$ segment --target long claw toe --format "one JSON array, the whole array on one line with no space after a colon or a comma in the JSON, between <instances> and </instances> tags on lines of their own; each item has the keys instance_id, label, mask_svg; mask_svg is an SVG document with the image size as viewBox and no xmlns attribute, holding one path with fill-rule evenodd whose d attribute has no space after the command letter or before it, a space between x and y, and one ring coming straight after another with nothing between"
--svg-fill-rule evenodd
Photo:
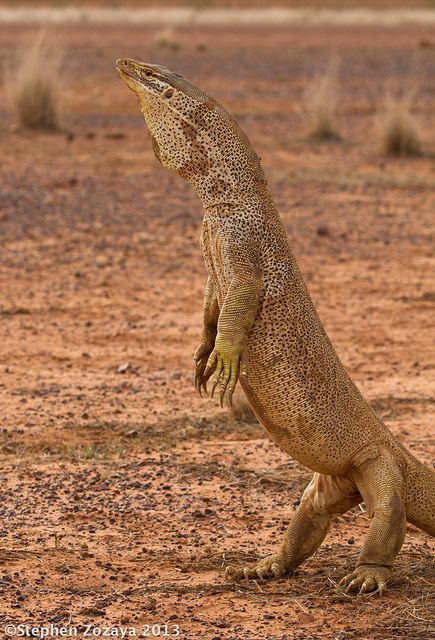
<instances>
[{"instance_id":1,"label":"long claw toe","mask_svg":"<svg viewBox=\"0 0 435 640\"><path fill-rule=\"evenodd\" d=\"M355 579L348 584L344 592L348 594L352 592L357 585L359 580Z\"/></svg>"},{"instance_id":2,"label":"long claw toe","mask_svg":"<svg viewBox=\"0 0 435 640\"><path fill-rule=\"evenodd\" d=\"M265 557L256 564L252 566L239 567L227 566L225 572L225 576L235 581L242 580L244 579L248 585L250 579L258 578L262 581L268 579L281 577L286 574L287 568L283 559L278 553L274 555Z\"/></svg>"},{"instance_id":3,"label":"long claw toe","mask_svg":"<svg viewBox=\"0 0 435 640\"><path fill-rule=\"evenodd\" d=\"M198 378L195 382L195 388L201 398L202 397L201 384L200 380Z\"/></svg>"},{"instance_id":4,"label":"long claw toe","mask_svg":"<svg viewBox=\"0 0 435 640\"><path fill-rule=\"evenodd\" d=\"M218 383L218 380L214 380L213 383L211 391L211 398L215 397L214 396L214 393Z\"/></svg>"},{"instance_id":5,"label":"long claw toe","mask_svg":"<svg viewBox=\"0 0 435 640\"><path fill-rule=\"evenodd\" d=\"M392 570L388 566L374 565L370 565L360 565L351 573L345 576L339 583L339 587L343 589L346 594L357 592L359 597L366 594L375 593L383 594L386 588Z\"/></svg>"},{"instance_id":6,"label":"long claw toe","mask_svg":"<svg viewBox=\"0 0 435 640\"><path fill-rule=\"evenodd\" d=\"M376 586L376 581L371 576L364 581L360 588L358 595L362 595L368 592L372 592L372 591L376 590L377 584Z\"/></svg>"},{"instance_id":7,"label":"long claw toe","mask_svg":"<svg viewBox=\"0 0 435 640\"><path fill-rule=\"evenodd\" d=\"M220 395L220 406L223 407L225 394L227 391L227 385L224 383L221 384Z\"/></svg>"}]
</instances>

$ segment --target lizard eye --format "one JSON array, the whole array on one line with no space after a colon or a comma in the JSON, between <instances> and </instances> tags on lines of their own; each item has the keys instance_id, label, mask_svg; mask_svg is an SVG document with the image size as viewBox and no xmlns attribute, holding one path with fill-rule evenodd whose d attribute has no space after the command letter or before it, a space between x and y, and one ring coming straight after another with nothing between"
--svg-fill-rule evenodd
<instances>
[{"instance_id":1,"label":"lizard eye","mask_svg":"<svg viewBox=\"0 0 435 640\"><path fill-rule=\"evenodd\" d=\"M153 73L151 69L147 69L144 71L144 75L149 78L153 76Z\"/></svg>"}]
</instances>

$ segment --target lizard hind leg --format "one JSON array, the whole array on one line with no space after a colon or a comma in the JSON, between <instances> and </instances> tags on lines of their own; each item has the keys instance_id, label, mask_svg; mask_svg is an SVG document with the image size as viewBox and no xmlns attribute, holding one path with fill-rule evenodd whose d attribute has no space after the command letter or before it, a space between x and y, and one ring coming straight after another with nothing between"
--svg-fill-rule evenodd
<instances>
[{"instance_id":1,"label":"lizard hind leg","mask_svg":"<svg viewBox=\"0 0 435 640\"><path fill-rule=\"evenodd\" d=\"M348 592L357 591L361 594L368 592L376 591L382 594L391 576L395 559L403 543L406 530L406 516L403 495L403 476L394 456L389 451L381 451L378 455L364 462L353 474L353 478L360 490L369 513L372 518L364 545L355 570L341 579L340 586Z\"/></svg>"},{"instance_id":2,"label":"lizard hind leg","mask_svg":"<svg viewBox=\"0 0 435 640\"><path fill-rule=\"evenodd\" d=\"M254 565L237 567L232 566L226 567L226 575L234 580L257 578L263 579L284 576L292 571L315 552L325 538L332 520L358 504L362 499L360 494L353 482L342 478L315 473L310 483L305 490L298 508L293 515L278 552L264 558Z\"/></svg>"}]
</instances>

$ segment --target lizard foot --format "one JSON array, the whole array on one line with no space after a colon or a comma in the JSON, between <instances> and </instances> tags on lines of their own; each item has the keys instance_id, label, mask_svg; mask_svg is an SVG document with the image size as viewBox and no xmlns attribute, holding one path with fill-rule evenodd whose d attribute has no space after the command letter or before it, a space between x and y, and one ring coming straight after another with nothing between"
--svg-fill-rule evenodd
<instances>
[{"instance_id":1,"label":"lizard foot","mask_svg":"<svg viewBox=\"0 0 435 640\"><path fill-rule=\"evenodd\" d=\"M391 574L391 569L387 567L379 565L363 565L357 566L354 571L347 575L339 582L339 586L344 589L345 593L358 592L358 596L371 592L378 592L381 596L384 592Z\"/></svg>"},{"instance_id":2,"label":"lizard foot","mask_svg":"<svg viewBox=\"0 0 435 640\"><path fill-rule=\"evenodd\" d=\"M278 553L266 557L262 559L254 565L237 567L233 566L227 566L225 572L226 577L236 581L253 579L258 579L263 580L271 578L278 578L283 576L289 572L288 568L282 555Z\"/></svg>"}]
</instances>

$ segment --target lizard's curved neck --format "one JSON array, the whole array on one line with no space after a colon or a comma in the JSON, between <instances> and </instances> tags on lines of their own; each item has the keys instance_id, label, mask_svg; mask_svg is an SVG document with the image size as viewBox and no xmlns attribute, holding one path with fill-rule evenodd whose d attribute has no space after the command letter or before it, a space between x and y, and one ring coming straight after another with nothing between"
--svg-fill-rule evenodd
<instances>
[{"instance_id":1,"label":"lizard's curved neck","mask_svg":"<svg viewBox=\"0 0 435 640\"><path fill-rule=\"evenodd\" d=\"M234 120L227 113L223 116L211 111L203 112L201 122L197 118L191 127L184 126L188 139L185 146L186 157L178 172L186 179L199 196L206 210L221 205L235 209L246 208L256 203L266 202L271 203L272 199L268 189L266 179L258 157L249 140Z\"/></svg>"},{"instance_id":2,"label":"lizard's curved neck","mask_svg":"<svg viewBox=\"0 0 435 640\"><path fill-rule=\"evenodd\" d=\"M218 191L215 186L216 182L212 178L208 180L204 179L198 184L192 185L202 201L203 207L206 212L219 213L225 215L231 215L243 211L259 211L263 209L270 212L274 211L278 214L271 194L268 188L266 180L259 181L254 179L236 180L231 183L221 184Z\"/></svg>"}]
</instances>

